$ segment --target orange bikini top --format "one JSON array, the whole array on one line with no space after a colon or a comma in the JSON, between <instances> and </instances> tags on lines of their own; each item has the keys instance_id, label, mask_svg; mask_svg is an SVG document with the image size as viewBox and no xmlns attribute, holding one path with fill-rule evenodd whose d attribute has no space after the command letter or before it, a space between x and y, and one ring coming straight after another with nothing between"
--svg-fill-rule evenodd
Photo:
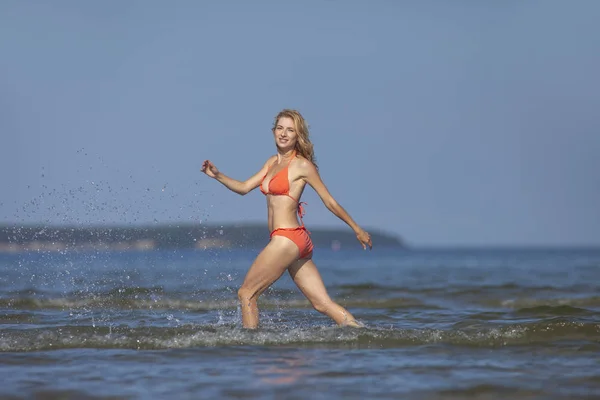
<instances>
[{"instance_id":1,"label":"orange bikini top","mask_svg":"<svg viewBox=\"0 0 600 400\"><path fill-rule=\"evenodd\" d=\"M286 166L276 174L271 179L268 184L268 190L266 193L263 188L263 183L270 170L272 166L270 166L266 173L263 177L260 184L260 191L265 195L284 195L289 197L298 203L298 215L301 221L304 214L302 204L307 204L304 202L300 202L289 194L290 185L288 178L288 168L291 162L295 158L296 154L295 151L290 160ZM301 226L304 226L303 221Z\"/></svg>"}]
</instances>

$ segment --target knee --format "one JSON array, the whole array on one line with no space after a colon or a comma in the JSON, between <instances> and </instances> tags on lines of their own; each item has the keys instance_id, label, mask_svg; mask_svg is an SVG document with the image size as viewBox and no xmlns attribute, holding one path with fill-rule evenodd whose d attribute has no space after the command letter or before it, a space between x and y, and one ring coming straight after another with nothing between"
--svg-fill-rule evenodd
<instances>
[{"instance_id":1,"label":"knee","mask_svg":"<svg viewBox=\"0 0 600 400\"><path fill-rule=\"evenodd\" d=\"M250 301L256 298L256 293L252 290L244 286L243 286L238 289L238 299L241 301Z\"/></svg>"}]
</instances>

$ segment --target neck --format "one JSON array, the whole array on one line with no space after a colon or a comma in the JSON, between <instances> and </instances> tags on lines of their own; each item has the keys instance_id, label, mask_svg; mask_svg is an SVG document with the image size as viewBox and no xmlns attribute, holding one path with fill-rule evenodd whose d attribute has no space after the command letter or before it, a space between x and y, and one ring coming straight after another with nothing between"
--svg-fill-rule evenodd
<instances>
[{"instance_id":1,"label":"neck","mask_svg":"<svg viewBox=\"0 0 600 400\"><path fill-rule=\"evenodd\" d=\"M295 156L296 152L295 148L290 150L279 150L278 153L278 157L279 161L285 161L289 160Z\"/></svg>"}]
</instances>

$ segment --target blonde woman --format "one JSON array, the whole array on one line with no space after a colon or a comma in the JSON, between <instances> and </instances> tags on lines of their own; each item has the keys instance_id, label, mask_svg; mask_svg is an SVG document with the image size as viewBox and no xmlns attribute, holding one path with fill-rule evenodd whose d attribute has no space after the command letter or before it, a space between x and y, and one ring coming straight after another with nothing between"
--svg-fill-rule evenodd
<instances>
[{"instance_id":1,"label":"blonde woman","mask_svg":"<svg viewBox=\"0 0 600 400\"><path fill-rule=\"evenodd\" d=\"M253 329L258 327L259 317L257 298L287 270L298 287L311 303L316 310L330 317L339 325L359 327L361 326L349 312L330 298L316 265L312 260L313 244L302 220L304 212L300 198L307 183L315 190L328 209L352 228L364 249L372 247L370 235L359 226L331 195L319 175L314 156L313 146L310 141L307 123L298 111L285 109L276 116L272 130L278 153L267 160L261 170L244 182L233 179L221 173L211 161L204 160L201 170L208 176L215 179L234 192L243 195L258 187L266 197L268 209L268 223L271 239L252 264L238 292L241 307L243 327Z\"/></svg>"}]
</instances>

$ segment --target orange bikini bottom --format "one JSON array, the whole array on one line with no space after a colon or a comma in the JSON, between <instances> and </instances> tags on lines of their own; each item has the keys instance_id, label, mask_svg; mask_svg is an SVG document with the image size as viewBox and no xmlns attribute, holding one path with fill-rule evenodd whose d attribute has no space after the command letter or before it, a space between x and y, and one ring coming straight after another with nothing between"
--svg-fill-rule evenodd
<instances>
[{"instance_id":1,"label":"orange bikini bottom","mask_svg":"<svg viewBox=\"0 0 600 400\"><path fill-rule=\"evenodd\" d=\"M311 240L308 232L304 226L292 228L279 228L272 231L270 235L271 239L274 236L283 236L293 241L297 246L299 250L300 254L300 259L308 258L312 257L313 248L313 244Z\"/></svg>"}]
</instances>

